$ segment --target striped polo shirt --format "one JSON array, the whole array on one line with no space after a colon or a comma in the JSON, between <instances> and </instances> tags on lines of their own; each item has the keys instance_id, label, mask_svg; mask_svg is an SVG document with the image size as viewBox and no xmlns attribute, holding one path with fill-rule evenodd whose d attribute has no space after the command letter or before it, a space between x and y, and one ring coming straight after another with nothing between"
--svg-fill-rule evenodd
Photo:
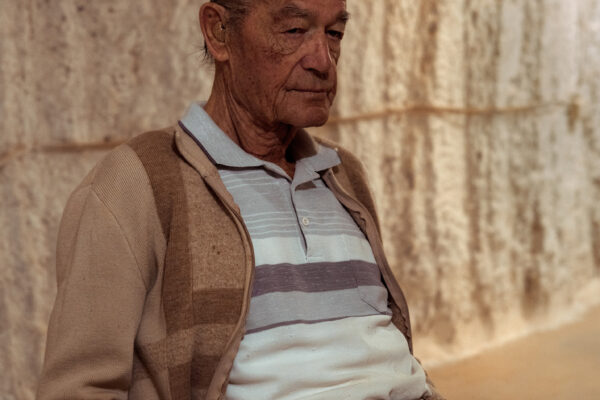
<instances>
[{"instance_id":1,"label":"striped polo shirt","mask_svg":"<svg viewBox=\"0 0 600 400\"><path fill-rule=\"evenodd\" d=\"M335 150L320 145L316 154L308 154L308 134L301 131L289 147L296 164L293 180L277 165L259 159L243 151L219 128L198 104L192 104L181 122L215 163L225 186L238 205L250 236L255 256L255 276L245 334L234 362L226 395L230 400L245 399L380 399L411 400L418 399L428 390L423 369L410 353L405 337L391 322L391 312L388 307L388 293L384 285L369 243L352 218L322 181L319 173L339 164L340 160Z\"/></svg>"}]
</instances>

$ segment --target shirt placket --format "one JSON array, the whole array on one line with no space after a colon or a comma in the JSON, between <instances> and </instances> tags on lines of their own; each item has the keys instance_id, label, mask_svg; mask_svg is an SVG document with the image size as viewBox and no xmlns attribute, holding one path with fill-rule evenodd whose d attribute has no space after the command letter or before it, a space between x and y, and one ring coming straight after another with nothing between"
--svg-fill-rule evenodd
<instances>
[{"instance_id":1,"label":"shirt placket","mask_svg":"<svg viewBox=\"0 0 600 400\"><path fill-rule=\"evenodd\" d=\"M292 203L292 207L296 215L296 219L300 230L306 262L311 262L318 261L321 259L316 248L310 239L310 227L312 222L312 217L308 212L311 208L311 201L307 200L311 197L309 193L314 186L307 186L307 184L320 177L319 175L305 163L301 159L296 166L296 173L290 187Z\"/></svg>"}]
</instances>

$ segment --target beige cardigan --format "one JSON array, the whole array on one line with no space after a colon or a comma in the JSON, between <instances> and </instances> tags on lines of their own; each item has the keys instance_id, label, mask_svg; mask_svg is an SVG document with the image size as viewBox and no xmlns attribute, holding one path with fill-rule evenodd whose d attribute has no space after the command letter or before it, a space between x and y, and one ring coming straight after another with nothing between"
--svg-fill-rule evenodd
<instances>
[{"instance_id":1,"label":"beige cardigan","mask_svg":"<svg viewBox=\"0 0 600 400\"><path fill-rule=\"evenodd\" d=\"M70 197L61 222L57 251L57 295L49 326L45 360L38 391L38 399L223 399L231 368L243 335L253 279L254 259L251 243L237 206L221 181L215 167L192 138L177 127L143 134L110 152L89 174ZM358 223L370 242L390 295L393 323L405 334L412 352L411 332L407 304L384 256L373 204L360 161L344 150L338 149L342 164L325 172L321 177ZM304 132L303 151L314 152L315 142Z\"/></svg>"}]
</instances>

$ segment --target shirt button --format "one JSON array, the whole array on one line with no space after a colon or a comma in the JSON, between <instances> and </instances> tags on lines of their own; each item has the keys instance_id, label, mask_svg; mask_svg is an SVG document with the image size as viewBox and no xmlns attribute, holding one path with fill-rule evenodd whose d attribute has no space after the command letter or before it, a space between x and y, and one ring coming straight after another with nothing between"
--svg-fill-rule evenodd
<instances>
[{"instance_id":1,"label":"shirt button","mask_svg":"<svg viewBox=\"0 0 600 400\"><path fill-rule=\"evenodd\" d=\"M302 218L302 223L304 226L308 226L310 223L309 218L305 217Z\"/></svg>"}]
</instances>

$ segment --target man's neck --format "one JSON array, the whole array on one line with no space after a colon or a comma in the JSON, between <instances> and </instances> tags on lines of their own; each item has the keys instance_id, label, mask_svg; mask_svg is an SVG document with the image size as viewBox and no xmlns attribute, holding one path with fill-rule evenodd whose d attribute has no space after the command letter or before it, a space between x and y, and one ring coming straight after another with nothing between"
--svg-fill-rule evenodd
<instances>
[{"instance_id":1,"label":"man's neck","mask_svg":"<svg viewBox=\"0 0 600 400\"><path fill-rule=\"evenodd\" d=\"M228 93L221 79L216 78L211 95L204 108L207 113L220 128L239 146L248 153L262 160L276 164L284 170L292 179L295 171L295 161L286 159L286 152L289 145L299 130L286 125L270 126L260 126L247 110L235 101Z\"/></svg>"}]
</instances>

